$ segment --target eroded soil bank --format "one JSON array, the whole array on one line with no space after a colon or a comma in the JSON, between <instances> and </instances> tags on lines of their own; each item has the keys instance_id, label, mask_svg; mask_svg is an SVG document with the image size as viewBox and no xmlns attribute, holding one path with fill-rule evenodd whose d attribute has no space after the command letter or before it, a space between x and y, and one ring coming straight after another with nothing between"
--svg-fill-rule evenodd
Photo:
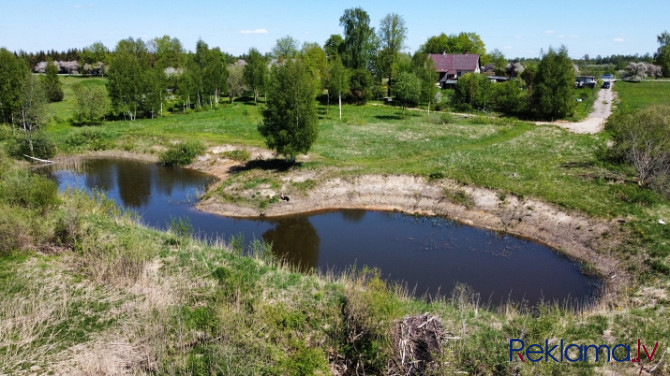
<instances>
[{"instance_id":1,"label":"eroded soil bank","mask_svg":"<svg viewBox=\"0 0 670 376\"><path fill-rule=\"evenodd\" d=\"M334 177L332 171L322 175L315 171L291 170L280 173L283 184L280 189L261 188L264 195L278 196L285 194L289 196L289 201L281 200L262 208L247 203L225 202L215 191L219 185L229 179L243 163L226 158L221 153L235 149L234 145L214 147L188 167L216 176L220 182L209 187L209 197L198 203L197 208L203 211L230 217L280 216L318 211L341 209L356 209L400 211L412 214L447 217L465 224L520 236L545 244L574 259L587 263L590 269L602 277L605 284L605 297L614 297L629 280L618 260L608 251L618 244L619 223L569 212L535 199L523 198L489 189L463 185L448 179L431 181L422 177L399 175L373 175ZM80 157L120 157L156 161L154 155L129 153L121 151L106 151L84 155ZM268 159L272 157L272 153L264 149L244 147L251 153L251 159ZM315 187L306 191L291 190L292 183L315 180ZM459 194L468 199L467 205L450 197L450 192ZM254 188L240 193L250 197L260 188Z\"/></svg>"},{"instance_id":2,"label":"eroded soil bank","mask_svg":"<svg viewBox=\"0 0 670 376\"><path fill-rule=\"evenodd\" d=\"M263 208L222 200L215 192L196 206L201 210L221 215L235 217L280 216L317 211L340 209L358 209L400 211L412 214L444 216L469 225L508 233L530 239L545 244L574 259L587 263L592 270L602 277L609 292L618 291L628 280L617 259L611 256L609 250L617 245L618 223L566 211L538 200L502 194L494 190L471 186L465 186L448 179L432 181L422 177L399 175L373 175L333 177L331 173L321 175L314 171L290 170L281 174L282 187L278 189L260 187L264 195L289 195L289 201L280 200ZM209 153L189 167L216 175L222 182L229 178L239 163L221 157L210 149ZM306 191L291 190L291 185L313 179L315 187ZM470 201L467 206L448 197L450 192L465 195ZM268 158L267 151L251 150L252 158ZM259 188L240 192L251 197ZM209 191L217 189L214 185Z\"/></svg>"}]
</instances>

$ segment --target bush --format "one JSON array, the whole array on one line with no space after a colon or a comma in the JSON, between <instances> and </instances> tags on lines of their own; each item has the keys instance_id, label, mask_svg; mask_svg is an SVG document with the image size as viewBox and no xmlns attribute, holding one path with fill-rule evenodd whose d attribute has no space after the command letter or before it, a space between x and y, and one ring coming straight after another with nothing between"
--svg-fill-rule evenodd
<instances>
[{"instance_id":1,"label":"bush","mask_svg":"<svg viewBox=\"0 0 670 376\"><path fill-rule=\"evenodd\" d=\"M359 69L352 72L350 78L350 97L352 102L361 104L366 102L372 97L372 93L370 88L373 86L373 80L371 75L367 69Z\"/></svg>"},{"instance_id":2,"label":"bush","mask_svg":"<svg viewBox=\"0 0 670 376\"><path fill-rule=\"evenodd\" d=\"M488 77L483 75L468 73L459 78L455 86L454 96L453 96L452 100L456 107L463 110L476 109L487 109L491 102L491 94L493 85Z\"/></svg>"},{"instance_id":3,"label":"bush","mask_svg":"<svg viewBox=\"0 0 670 376\"><path fill-rule=\"evenodd\" d=\"M2 141L7 140L12 138L12 131L10 127L4 124L0 124L0 141Z\"/></svg>"},{"instance_id":4,"label":"bush","mask_svg":"<svg viewBox=\"0 0 670 376\"><path fill-rule=\"evenodd\" d=\"M670 106L653 106L646 109L632 113L619 115L608 121L607 128L614 133L614 144L610 151L609 156L611 160L630 163L635 169L640 186L649 186L658 188L662 190L667 188L667 177L670 173Z\"/></svg>"},{"instance_id":5,"label":"bush","mask_svg":"<svg viewBox=\"0 0 670 376\"><path fill-rule=\"evenodd\" d=\"M59 205L58 188L56 183L42 176L19 170L15 170L5 175L0 183L0 199L8 204L34 209L44 212L53 207Z\"/></svg>"},{"instance_id":6,"label":"bush","mask_svg":"<svg viewBox=\"0 0 670 376\"><path fill-rule=\"evenodd\" d=\"M159 158L162 166L184 166L192 163L196 156L203 153L207 149L201 142L195 141L186 142L170 145L166 151L162 153Z\"/></svg>"},{"instance_id":7,"label":"bush","mask_svg":"<svg viewBox=\"0 0 670 376\"><path fill-rule=\"evenodd\" d=\"M21 135L14 138L8 145L8 152L13 158L22 159L27 155L43 159L49 159L56 155L56 145L48 139L44 134L38 132L32 139L33 149L33 153L31 153L30 146L30 139L25 135Z\"/></svg>"},{"instance_id":8,"label":"bush","mask_svg":"<svg viewBox=\"0 0 670 376\"><path fill-rule=\"evenodd\" d=\"M519 115L524 114L527 110L528 96L528 92L524 87L524 82L519 79L513 79L503 83L498 83L493 86L492 100L494 108L497 111L509 115Z\"/></svg>"},{"instance_id":9,"label":"bush","mask_svg":"<svg viewBox=\"0 0 670 376\"><path fill-rule=\"evenodd\" d=\"M2 212L2 216L0 216L0 256L7 255L13 251L27 248L32 243L32 239L30 235L31 231L30 219L26 215L25 210L21 210L4 204L0 204L0 209Z\"/></svg>"},{"instance_id":10,"label":"bush","mask_svg":"<svg viewBox=\"0 0 670 376\"><path fill-rule=\"evenodd\" d=\"M246 161L250 158L250 154L248 150L244 149L234 149L236 150L228 151L222 153L226 158L241 162L245 162Z\"/></svg>"},{"instance_id":11,"label":"bush","mask_svg":"<svg viewBox=\"0 0 670 376\"><path fill-rule=\"evenodd\" d=\"M98 150L103 150L108 149L111 145L111 134L103 129L84 127L84 128L69 134L65 140L65 144L71 147L97 151Z\"/></svg>"}]
</instances>

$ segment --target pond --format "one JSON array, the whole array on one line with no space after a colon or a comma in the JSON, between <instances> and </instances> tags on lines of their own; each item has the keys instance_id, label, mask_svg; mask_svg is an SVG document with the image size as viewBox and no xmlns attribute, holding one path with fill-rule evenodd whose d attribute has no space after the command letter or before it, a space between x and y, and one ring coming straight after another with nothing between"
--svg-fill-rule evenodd
<instances>
[{"instance_id":1,"label":"pond","mask_svg":"<svg viewBox=\"0 0 670 376\"><path fill-rule=\"evenodd\" d=\"M198 236L211 239L242 235L246 241L262 239L272 244L274 254L305 271L316 269L323 272L339 273L352 267L361 268L365 266L378 268L385 279L405 284L415 296L449 296L456 284L465 284L479 294L481 303L496 305L509 301L535 303L542 301L554 301L584 304L592 300L599 288L598 278L582 274L579 264L542 245L506 234L472 227L439 217L423 217L399 213L358 210L341 210L271 218L237 219L205 213L194 209L194 204L214 177L192 170L159 166L155 164L125 159L87 159L77 163L77 168L54 167L48 172L58 183L61 190L71 187L86 190L102 190L122 207L136 211L144 224L165 230L172 218L188 218Z\"/></svg>"}]
</instances>

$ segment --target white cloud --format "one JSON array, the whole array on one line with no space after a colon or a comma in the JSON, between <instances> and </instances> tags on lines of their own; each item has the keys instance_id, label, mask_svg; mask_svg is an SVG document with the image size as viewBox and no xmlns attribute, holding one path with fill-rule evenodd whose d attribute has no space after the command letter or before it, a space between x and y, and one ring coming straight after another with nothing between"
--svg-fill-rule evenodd
<instances>
[{"instance_id":1,"label":"white cloud","mask_svg":"<svg viewBox=\"0 0 670 376\"><path fill-rule=\"evenodd\" d=\"M267 34L269 33L267 29L263 28L257 28L259 29L251 30L240 30L239 33L242 34Z\"/></svg>"},{"instance_id":2,"label":"white cloud","mask_svg":"<svg viewBox=\"0 0 670 376\"><path fill-rule=\"evenodd\" d=\"M622 38L614 38L613 41L619 43L625 42L624 41L624 39Z\"/></svg>"}]
</instances>

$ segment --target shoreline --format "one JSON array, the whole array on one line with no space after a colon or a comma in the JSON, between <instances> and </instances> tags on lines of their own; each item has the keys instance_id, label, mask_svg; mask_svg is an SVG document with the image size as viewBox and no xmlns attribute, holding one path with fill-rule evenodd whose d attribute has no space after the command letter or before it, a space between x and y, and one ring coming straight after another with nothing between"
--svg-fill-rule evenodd
<instances>
[{"instance_id":1,"label":"shoreline","mask_svg":"<svg viewBox=\"0 0 670 376\"><path fill-rule=\"evenodd\" d=\"M363 175L331 178L317 184L315 188L291 195L289 201L280 200L263 209L221 201L213 195L198 202L194 207L200 211L234 218L277 217L333 210L350 209L403 212L411 215L440 216L474 227L510 234L542 244L573 260L587 264L587 273L597 275L603 282L601 301L606 297L615 298L631 278L621 268L619 260L608 255L608 250L617 245L619 241L614 237L618 224L612 221L571 213L539 200L528 198L521 199L511 194L502 195L495 190L464 185L449 179L430 181L422 177L403 175ZM230 168L239 167L242 163L220 157L209 149L207 154L185 167L215 176L218 180L207 188L207 192L214 190L225 180L231 176ZM116 150L109 150L59 158L55 160L98 158L127 158L155 162L159 161L157 156ZM472 199L471 205L466 206L450 201L445 195L445 191L462 192ZM288 182L304 179L299 172L288 172L283 181Z\"/></svg>"}]
</instances>

